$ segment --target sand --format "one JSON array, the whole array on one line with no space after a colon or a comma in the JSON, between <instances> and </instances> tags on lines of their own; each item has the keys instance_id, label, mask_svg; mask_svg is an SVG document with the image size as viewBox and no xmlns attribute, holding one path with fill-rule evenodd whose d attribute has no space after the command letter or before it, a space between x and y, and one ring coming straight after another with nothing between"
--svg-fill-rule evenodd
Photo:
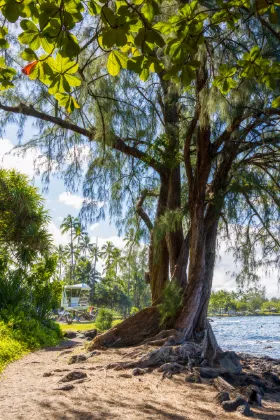
<instances>
[{"instance_id":1,"label":"sand","mask_svg":"<svg viewBox=\"0 0 280 420\"><path fill-rule=\"evenodd\" d=\"M122 371L107 370L102 367L109 363L122 360L126 360L128 349L115 350L106 350L82 363L67 365L70 355L82 352L82 343L75 339L71 342L64 343L61 347L44 349L27 355L20 360L10 364L0 376L0 420L68 420L139 419L206 420L210 419L225 420L232 420L245 418L238 413L227 413L213 400L217 392L212 386L204 384L194 384L186 383L184 374L177 375L170 379L161 380L161 375L157 371L141 376L132 376L130 370ZM269 420L280 420L280 395L274 395L272 400L268 393L264 399L262 408L253 408L254 419ZM88 376L86 381L75 385L74 389L66 391L56 390L59 381L64 374L75 369L86 372ZM72 349L65 349L72 343L79 346ZM43 377L46 372L52 376Z\"/></svg>"}]
</instances>

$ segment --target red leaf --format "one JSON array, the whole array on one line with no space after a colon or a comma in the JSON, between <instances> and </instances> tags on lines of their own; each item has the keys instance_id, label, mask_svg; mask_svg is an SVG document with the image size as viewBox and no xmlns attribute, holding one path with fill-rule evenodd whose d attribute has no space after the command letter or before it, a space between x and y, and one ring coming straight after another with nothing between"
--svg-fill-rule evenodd
<instances>
[{"instance_id":1,"label":"red leaf","mask_svg":"<svg viewBox=\"0 0 280 420\"><path fill-rule=\"evenodd\" d=\"M37 66L38 61L35 61L22 68L22 73L24 73L26 75L32 74L31 73L35 68L36 64Z\"/></svg>"}]
</instances>

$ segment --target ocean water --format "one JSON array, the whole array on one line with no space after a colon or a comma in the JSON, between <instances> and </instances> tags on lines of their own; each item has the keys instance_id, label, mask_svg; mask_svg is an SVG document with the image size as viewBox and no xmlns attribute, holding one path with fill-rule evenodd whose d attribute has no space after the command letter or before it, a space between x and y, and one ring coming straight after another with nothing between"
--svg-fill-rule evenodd
<instances>
[{"instance_id":1,"label":"ocean water","mask_svg":"<svg viewBox=\"0 0 280 420\"><path fill-rule=\"evenodd\" d=\"M223 350L232 350L238 352L242 352L258 356L271 356L269 357L280 359L280 316L250 316L246 317L210 317L213 321L211 324L219 344Z\"/></svg>"}]
</instances>

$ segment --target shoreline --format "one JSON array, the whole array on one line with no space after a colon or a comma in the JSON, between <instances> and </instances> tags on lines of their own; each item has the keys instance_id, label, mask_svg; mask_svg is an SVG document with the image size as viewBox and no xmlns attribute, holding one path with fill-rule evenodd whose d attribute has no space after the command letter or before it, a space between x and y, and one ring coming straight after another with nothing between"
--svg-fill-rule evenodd
<instances>
[{"instance_id":1,"label":"shoreline","mask_svg":"<svg viewBox=\"0 0 280 420\"><path fill-rule=\"evenodd\" d=\"M265 314L262 313L258 314L247 314L249 315L242 314L244 315L236 314L223 314L217 315L213 314L209 314L208 319L211 323L211 317L216 318L223 318L238 317L242 318L255 317L267 317L276 316L280 316L280 313L270 314Z\"/></svg>"}]
</instances>

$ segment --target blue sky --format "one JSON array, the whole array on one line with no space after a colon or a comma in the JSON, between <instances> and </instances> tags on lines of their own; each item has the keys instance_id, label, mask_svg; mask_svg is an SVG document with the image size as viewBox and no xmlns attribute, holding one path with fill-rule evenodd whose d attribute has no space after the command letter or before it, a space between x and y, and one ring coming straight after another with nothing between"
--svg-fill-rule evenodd
<instances>
[{"instance_id":1,"label":"blue sky","mask_svg":"<svg viewBox=\"0 0 280 420\"><path fill-rule=\"evenodd\" d=\"M59 227L64 217L69 214L77 216L82 205L83 198L79 192L74 194L66 191L63 181L54 176L50 182L48 192L43 194L46 200L46 207L49 211L52 218L49 229L53 236L56 244L66 244L68 240L67 235L61 235ZM33 161L35 156L35 152L28 152L25 157L17 157L12 154L8 154L17 143L17 126L11 125L6 128L4 138L0 140L0 166L7 168L14 168L28 175L32 181L42 194L42 184L39 177L34 175L34 168ZM231 290L235 290L235 281L232 275L236 268L232 255L226 251L226 244L221 242L214 275L214 290L224 289ZM108 240L112 241L116 246L120 247L124 246L123 238L118 236L117 230L114 225L109 223L108 216L105 221L101 221L87 227L89 234L94 242L98 236L98 244L101 246ZM263 272L261 275L262 281L262 285L266 286L268 296L275 296L280 297L280 292L278 288L276 271L268 275ZM31 123L28 123L22 142L32 137L33 128ZM101 269L101 261L98 268Z\"/></svg>"}]
</instances>

